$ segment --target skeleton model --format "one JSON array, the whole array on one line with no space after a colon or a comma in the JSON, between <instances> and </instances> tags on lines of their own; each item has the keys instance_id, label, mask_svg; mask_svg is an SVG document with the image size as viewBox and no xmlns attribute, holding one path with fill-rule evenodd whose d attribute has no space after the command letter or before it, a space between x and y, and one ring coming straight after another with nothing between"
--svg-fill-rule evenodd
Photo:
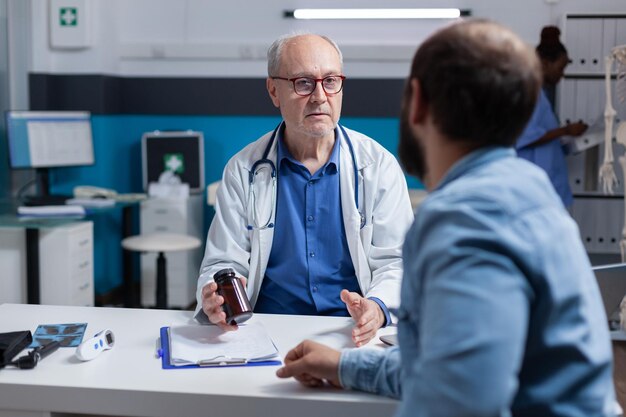
<instances>
[{"instance_id":1,"label":"skeleton model","mask_svg":"<svg viewBox=\"0 0 626 417\"><path fill-rule=\"evenodd\" d=\"M613 48L609 56L605 57L605 82L606 102L604 115L605 123L605 144L604 161L599 172L599 180L605 194L613 194L614 190L617 185L617 178L613 166L614 159L612 141L613 125L617 113L612 104L611 85L611 73L614 61L616 64L617 75L616 84L617 106L621 111L620 115L623 121L625 119L624 110L626 106L626 45L621 45ZM625 210L624 225L620 242L620 247L622 262L626 262L626 187L625 188ZM616 142L626 147L626 122L622 121L618 127L616 134ZM621 155L618 159L621 166L624 177L624 184L626 185L626 155Z\"/></svg>"}]
</instances>

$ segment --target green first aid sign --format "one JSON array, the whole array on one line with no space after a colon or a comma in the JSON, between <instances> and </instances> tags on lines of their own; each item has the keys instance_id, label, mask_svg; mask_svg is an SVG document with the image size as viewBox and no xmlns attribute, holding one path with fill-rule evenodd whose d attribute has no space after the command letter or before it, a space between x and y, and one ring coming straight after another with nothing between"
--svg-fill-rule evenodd
<instances>
[{"instance_id":1,"label":"green first aid sign","mask_svg":"<svg viewBox=\"0 0 626 417\"><path fill-rule=\"evenodd\" d=\"M78 9L74 7L61 7L59 10L59 22L60 26L77 26L78 22Z\"/></svg>"},{"instance_id":2,"label":"green first aid sign","mask_svg":"<svg viewBox=\"0 0 626 417\"><path fill-rule=\"evenodd\" d=\"M185 172L184 161L184 156L180 153L172 153L164 155L163 159L165 170L170 171L177 174L181 174Z\"/></svg>"}]
</instances>

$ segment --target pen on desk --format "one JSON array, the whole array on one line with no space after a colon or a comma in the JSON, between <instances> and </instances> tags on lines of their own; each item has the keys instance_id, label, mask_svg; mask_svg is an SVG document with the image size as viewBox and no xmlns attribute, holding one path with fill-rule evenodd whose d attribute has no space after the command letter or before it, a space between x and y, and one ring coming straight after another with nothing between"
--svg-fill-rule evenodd
<instances>
[{"instance_id":1,"label":"pen on desk","mask_svg":"<svg viewBox=\"0 0 626 417\"><path fill-rule=\"evenodd\" d=\"M25 355L10 363L21 369L31 369L35 367L39 361L43 359L55 351L60 347L60 343L57 341L53 341L47 344L35 348Z\"/></svg>"},{"instance_id":2,"label":"pen on desk","mask_svg":"<svg viewBox=\"0 0 626 417\"><path fill-rule=\"evenodd\" d=\"M158 358L162 358L163 356L163 350L161 346L161 341L160 337L156 339L155 357Z\"/></svg>"},{"instance_id":3,"label":"pen on desk","mask_svg":"<svg viewBox=\"0 0 626 417\"><path fill-rule=\"evenodd\" d=\"M212 359L206 360L202 360L197 363L200 367L212 367L227 366L240 365L244 365L248 363L247 359L241 358L217 357Z\"/></svg>"}]
</instances>

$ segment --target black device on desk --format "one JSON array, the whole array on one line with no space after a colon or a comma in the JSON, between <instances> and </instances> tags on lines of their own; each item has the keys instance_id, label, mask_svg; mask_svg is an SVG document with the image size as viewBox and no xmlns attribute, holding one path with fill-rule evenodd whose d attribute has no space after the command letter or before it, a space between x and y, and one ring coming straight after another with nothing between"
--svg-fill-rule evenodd
<instances>
[{"instance_id":1,"label":"black device on desk","mask_svg":"<svg viewBox=\"0 0 626 417\"><path fill-rule=\"evenodd\" d=\"M68 199L73 197L69 195L29 195L21 198L21 203L25 206L39 206L60 205L64 205Z\"/></svg>"},{"instance_id":2,"label":"black device on desk","mask_svg":"<svg viewBox=\"0 0 626 417\"><path fill-rule=\"evenodd\" d=\"M24 331L17 331L0 333L0 369L9 364L11 364L13 358L29 345L30 345L33 339L32 334L28 329Z\"/></svg>"},{"instance_id":3,"label":"black device on desk","mask_svg":"<svg viewBox=\"0 0 626 417\"><path fill-rule=\"evenodd\" d=\"M391 334L387 335L383 335L378 338L384 343L390 346L394 346L398 345L398 343L397 334Z\"/></svg>"},{"instance_id":4,"label":"black device on desk","mask_svg":"<svg viewBox=\"0 0 626 417\"><path fill-rule=\"evenodd\" d=\"M49 342L45 345L37 347L32 350L26 355L20 357L14 361L9 363L9 364L17 367L21 369L31 369L35 367L39 361L43 359L55 351L60 347L60 342L56 341Z\"/></svg>"}]
</instances>

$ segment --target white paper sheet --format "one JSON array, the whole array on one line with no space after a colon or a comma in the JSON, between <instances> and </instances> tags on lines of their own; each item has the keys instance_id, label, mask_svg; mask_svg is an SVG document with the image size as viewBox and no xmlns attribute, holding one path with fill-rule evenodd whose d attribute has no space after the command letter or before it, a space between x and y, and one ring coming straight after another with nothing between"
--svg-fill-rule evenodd
<instances>
[{"instance_id":1,"label":"white paper sheet","mask_svg":"<svg viewBox=\"0 0 626 417\"><path fill-rule=\"evenodd\" d=\"M214 362L244 361L251 362L273 359L278 357L278 351L266 330L260 323L249 323L240 325L237 331L226 332L213 325L195 325L173 326L169 330L170 340L170 355L172 365L198 364Z\"/></svg>"},{"instance_id":2,"label":"white paper sheet","mask_svg":"<svg viewBox=\"0 0 626 417\"><path fill-rule=\"evenodd\" d=\"M44 217L67 216L85 216L85 211L82 206L70 205L53 205L51 206L22 206L18 207L17 212L19 216Z\"/></svg>"}]
</instances>

